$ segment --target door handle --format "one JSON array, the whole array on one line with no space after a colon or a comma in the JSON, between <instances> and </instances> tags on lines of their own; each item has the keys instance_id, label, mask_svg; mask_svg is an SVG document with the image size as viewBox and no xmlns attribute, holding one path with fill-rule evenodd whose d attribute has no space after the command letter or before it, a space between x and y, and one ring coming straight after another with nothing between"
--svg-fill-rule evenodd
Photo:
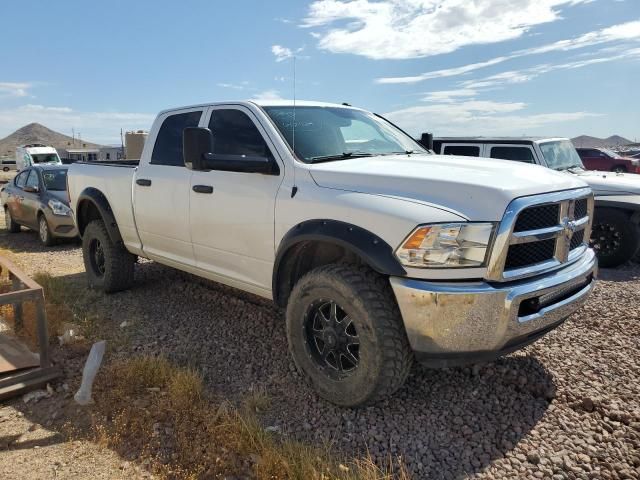
<instances>
[{"instance_id":1,"label":"door handle","mask_svg":"<svg viewBox=\"0 0 640 480\"><path fill-rule=\"evenodd\" d=\"M194 185L192 188L193 191L197 193L209 194L213 194L214 189L212 186L206 185Z\"/></svg>"},{"instance_id":2,"label":"door handle","mask_svg":"<svg viewBox=\"0 0 640 480\"><path fill-rule=\"evenodd\" d=\"M147 187L152 185L152 181L149 179L145 179L139 178L141 179L136 179L136 184L140 186L145 186Z\"/></svg>"}]
</instances>

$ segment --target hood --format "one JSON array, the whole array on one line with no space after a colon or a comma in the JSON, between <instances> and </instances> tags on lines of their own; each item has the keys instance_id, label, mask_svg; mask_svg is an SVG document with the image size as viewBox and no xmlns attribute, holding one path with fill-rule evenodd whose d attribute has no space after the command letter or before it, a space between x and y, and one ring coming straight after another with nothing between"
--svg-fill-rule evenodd
<instances>
[{"instance_id":1,"label":"hood","mask_svg":"<svg viewBox=\"0 0 640 480\"><path fill-rule=\"evenodd\" d=\"M582 171L574 174L579 178L587 183L593 189L595 196L608 195L627 195L631 194L640 195L640 175L635 174L594 171Z\"/></svg>"},{"instance_id":2,"label":"hood","mask_svg":"<svg viewBox=\"0 0 640 480\"><path fill-rule=\"evenodd\" d=\"M430 205L449 211L473 221L497 221L501 219L508 204L517 197L584 187L585 183L574 176L570 176L539 166L492 159L434 155L390 156L355 158L311 165L310 172L315 182L322 187L394 197Z\"/></svg>"}]
</instances>

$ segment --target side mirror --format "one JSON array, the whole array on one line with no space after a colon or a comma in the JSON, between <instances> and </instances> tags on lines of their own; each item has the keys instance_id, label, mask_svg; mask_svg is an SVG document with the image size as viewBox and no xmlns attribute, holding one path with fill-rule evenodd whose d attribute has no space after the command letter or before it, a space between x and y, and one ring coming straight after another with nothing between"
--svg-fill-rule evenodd
<instances>
[{"instance_id":1,"label":"side mirror","mask_svg":"<svg viewBox=\"0 0 640 480\"><path fill-rule=\"evenodd\" d=\"M183 132L183 159L186 167L193 170L203 170L205 155L210 154L213 150L213 137L212 133L208 128L194 127L186 127Z\"/></svg>"},{"instance_id":2,"label":"side mirror","mask_svg":"<svg viewBox=\"0 0 640 480\"><path fill-rule=\"evenodd\" d=\"M36 186L25 186L22 190L28 193L39 193L39 188Z\"/></svg>"},{"instance_id":3,"label":"side mirror","mask_svg":"<svg viewBox=\"0 0 640 480\"><path fill-rule=\"evenodd\" d=\"M433 134L431 133L422 133L421 137L420 142L423 146L429 150L433 151L434 146L433 141Z\"/></svg>"}]
</instances>

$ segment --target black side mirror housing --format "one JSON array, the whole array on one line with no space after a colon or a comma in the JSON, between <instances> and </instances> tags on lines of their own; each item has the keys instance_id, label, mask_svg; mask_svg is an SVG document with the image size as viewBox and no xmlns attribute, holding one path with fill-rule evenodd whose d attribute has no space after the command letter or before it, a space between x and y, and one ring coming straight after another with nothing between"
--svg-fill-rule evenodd
<instances>
[{"instance_id":1,"label":"black side mirror housing","mask_svg":"<svg viewBox=\"0 0 640 480\"><path fill-rule=\"evenodd\" d=\"M426 133L422 133L421 137L420 142L423 146L429 150L433 151L434 147L433 140L433 135L432 133L428 133L424 132Z\"/></svg>"},{"instance_id":2,"label":"black side mirror housing","mask_svg":"<svg viewBox=\"0 0 640 480\"><path fill-rule=\"evenodd\" d=\"M196 127L186 127L183 132L183 158L185 166L192 170L201 170L205 169L204 161L205 155L210 154L213 150L213 137L212 133L208 128Z\"/></svg>"}]
</instances>

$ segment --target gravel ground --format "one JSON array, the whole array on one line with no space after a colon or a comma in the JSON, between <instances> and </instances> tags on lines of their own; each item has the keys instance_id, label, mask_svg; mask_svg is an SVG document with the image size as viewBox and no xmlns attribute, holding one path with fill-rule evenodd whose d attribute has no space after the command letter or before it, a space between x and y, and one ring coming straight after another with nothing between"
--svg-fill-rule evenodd
<instances>
[{"instance_id":1,"label":"gravel ground","mask_svg":"<svg viewBox=\"0 0 640 480\"><path fill-rule=\"evenodd\" d=\"M352 410L335 407L317 398L295 371L287 353L283 312L261 299L145 261L136 269L136 285L132 290L102 298L101 303L114 330L125 320L130 321L130 345L122 354L138 352L160 353L183 365L192 365L202 370L210 391L238 402L254 388L265 389L273 405L262 421L286 434L311 443L330 442L338 452L355 455L368 449L379 460L400 454L417 478L608 478L640 479L640 315L637 304L640 297L640 265L633 265L601 272L601 279L586 307L562 326L525 350L489 364L435 371L415 367L407 383L394 397L375 406ZM74 245L42 249L31 232L10 236L1 231L0 246L16 253L15 260L30 273L46 270L82 281L81 251Z\"/></svg>"}]
</instances>

